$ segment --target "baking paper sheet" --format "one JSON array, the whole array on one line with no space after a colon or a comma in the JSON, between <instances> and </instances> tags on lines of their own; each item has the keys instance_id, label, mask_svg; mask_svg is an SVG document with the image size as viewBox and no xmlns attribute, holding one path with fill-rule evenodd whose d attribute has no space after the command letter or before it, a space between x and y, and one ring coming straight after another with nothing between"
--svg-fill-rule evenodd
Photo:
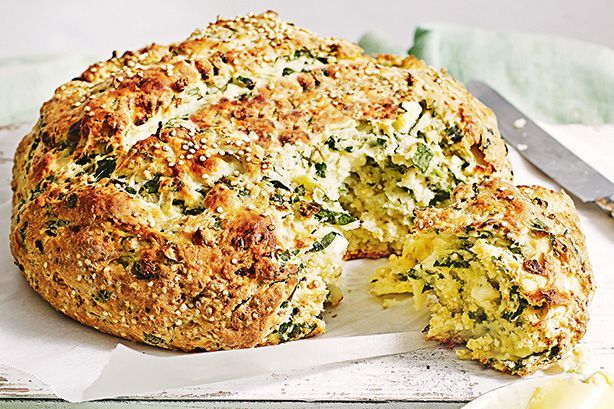
<instances>
[{"instance_id":1,"label":"baking paper sheet","mask_svg":"<svg viewBox=\"0 0 614 409\"><path fill-rule=\"evenodd\" d=\"M165 351L124 341L79 324L55 311L30 288L14 266L7 239L10 222L10 160L0 161L0 237L2 241L0 248L0 363L18 368L35 376L49 385L59 397L72 401L79 401L149 393L160 390L247 377L405 352L433 346L423 340L421 332L427 321L425 314L414 311L409 296L384 311L380 300L368 294L368 285L374 270L385 261L361 260L346 263L342 282L345 298L339 306L325 314L329 331L323 336L276 346L245 350L187 354ZM610 156L614 149L614 127L591 131L584 127L566 126L557 133L562 141L570 144L579 155L591 159L591 163L610 178L614 178L614 168ZM614 222L597 210L583 205L581 209L583 228L587 235L590 255L596 274L612 273L612 251L614 247ZM512 152L512 157L517 183L528 184L536 183L557 188L548 179ZM17 143L28 130L29 125L0 131L0 149L2 158L11 157ZM611 327L608 308L594 308L594 319L602 331L604 322ZM612 305L606 294L599 302L602 307ZM598 331L593 331L595 340L600 339Z\"/></svg>"}]
</instances>

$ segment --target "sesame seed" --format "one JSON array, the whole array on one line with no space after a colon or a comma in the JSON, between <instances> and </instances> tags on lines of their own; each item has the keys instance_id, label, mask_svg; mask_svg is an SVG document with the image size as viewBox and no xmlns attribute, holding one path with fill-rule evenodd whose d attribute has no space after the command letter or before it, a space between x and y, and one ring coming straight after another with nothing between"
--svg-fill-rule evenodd
<instances>
[{"instance_id":1,"label":"sesame seed","mask_svg":"<svg viewBox=\"0 0 614 409\"><path fill-rule=\"evenodd\" d=\"M203 155L200 155L199 157L199 161L204 162L206 159L207 158Z\"/></svg>"},{"instance_id":2,"label":"sesame seed","mask_svg":"<svg viewBox=\"0 0 614 409\"><path fill-rule=\"evenodd\" d=\"M219 206L216 208L216 211L219 213L223 213L224 210L223 207Z\"/></svg>"},{"instance_id":3,"label":"sesame seed","mask_svg":"<svg viewBox=\"0 0 614 409\"><path fill-rule=\"evenodd\" d=\"M236 265L237 263L238 265L239 260L236 258L232 258L231 263Z\"/></svg>"}]
</instances>

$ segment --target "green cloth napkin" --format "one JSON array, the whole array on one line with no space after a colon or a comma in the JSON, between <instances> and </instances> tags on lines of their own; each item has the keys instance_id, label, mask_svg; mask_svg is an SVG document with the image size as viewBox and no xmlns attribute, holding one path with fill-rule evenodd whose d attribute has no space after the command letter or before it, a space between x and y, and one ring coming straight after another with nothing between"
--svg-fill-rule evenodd
<instances>
[{"instance_id":1,"label":"green cloth napkin","mask_svg":"<svg viewBox=\"0 0 614 409\"><path fill-rule=\"evenodd\" d=\"M19 58L0 59L0 95L4 96L0 100L0 125L36 120L40 106L53 95L54 91L57 87L83 72L90 64L96 61L95 57L79 55L50 55Z\"/></svg>"},{"instance_id":2,"label":"green cloth napkin","mask_svg":"<svg viewBox=\"0 0 614 409\"><path fill-rule=\"evenodd\" d=\"M593 124L614 123L614 49L575 40L520 33L503 33L439 24L418 27L415 33L413 46L408 52L439 68L444 67L463 83L475 78L487 82L513 103L535 119L556 123L574 123ZM370 33L362 37L360 44L368 53L394 52L399 53L399 49L381 37Z\"/></svg>"}]
</instances>

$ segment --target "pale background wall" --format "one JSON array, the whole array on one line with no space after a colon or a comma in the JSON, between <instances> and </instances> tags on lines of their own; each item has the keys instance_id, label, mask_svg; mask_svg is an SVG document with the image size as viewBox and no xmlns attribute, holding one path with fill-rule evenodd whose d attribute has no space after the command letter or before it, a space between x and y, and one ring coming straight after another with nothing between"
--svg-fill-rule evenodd
<instances>
[{"instance_id":1,"label":"pale background wall","mask_svg":"<svg viewBox=\"0 0 614 409\"><path fill-rule=\"evenodd\" d=\"M153 41L164 43L184 38L196 27L204 25L218 15L233 16L251 11L255 12L274 9L284 17L320 33L356 40L366 31L378 31L403 46L411 45L411 36L417 23L442 21L500 30L524 31L559 35L591 41L614 47L614 0L424 0L420 1L384 0L363 1L359 0L245 1L203 1L189 0L167 1L158 0L142 1L116 0L87 1L69 0L46 1L42 0L0 0L0 57L67 52L107 55L114 49L120 50L133 49Z\"/></svg>"}]
</instances>

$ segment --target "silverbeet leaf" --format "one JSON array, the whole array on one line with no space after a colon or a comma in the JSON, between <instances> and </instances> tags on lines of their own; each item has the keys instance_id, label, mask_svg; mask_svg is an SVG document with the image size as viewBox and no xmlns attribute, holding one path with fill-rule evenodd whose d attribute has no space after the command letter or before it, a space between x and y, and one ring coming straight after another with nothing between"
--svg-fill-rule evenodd
<instances>
[{"instance_id":1,"label":"silverbeet leaf","mask_svg":"<svg viewBox=\"0 0 614 409\"><path fill-rule=\"evenodd\" d=\"M327 167L326 163L317 163L314 165L316 170L316 175L321 178L325 178L326 177L326 173Z\"/></svg>"},{"instance_id":2,"label":"silverbeet leaf","mask_svg":"<svg viewBox=\"0 0 614 409\"><path fill-rule=\"evenodd\" d=\"M426 144L420 143L418 147L416 152L412 158L412 162L414 166L418 168L423 174L428 170L430 162L433 156L433 154Z\"/></svg>"},{"instance_id":3,"label":"silverbeet leaf","mask_svg":"<svg viewBox=\"0 0 614 409\"><path fill-rule=\"evenodd\" d=\"M48 221L47 225L46 234L53 237L57 236L57 233L58 227L64 227L70 224L71 223L67 220L57 219L53 219Z\"/></svg>"},{"instance_id":4,"label":"silverbeet leaf","mask_svg":"<svg viewBox=\"0 0 614 409\"><path fill-rule=\"evenodd\" d=\"M107 290L103 289L102 289L93 297L95 301L99 302L100 303L104 303L108 302L111 297L113 293Z\"/></svg>"},{"instance_id":5,"label":"silverbeet leaf","mask_svg":"<svg viewBox=\"0 0 614 409\"><path fill-rule=\"evenodd\" d=\"M546 232L548 227L543 221L537 218L535 218L531 223L531 227L532 229L537 231Z\"/></svg>"},{"instance_id":6,"label":"silverbeet leaf","mask_svg":"<svg viewBox=\"0 0 614 409\"><path fill-rule=\"evenodd\" d=\"M149 344L152 345L161 345L166 343L167 342L163 339L159 337L149 333L143 333L144 341Z\"/></svg>"},{"instance_id":7,"label":"silverbeet leaf","mask_svg":"<svg viewBox=\"0 0 614 409\"><path fill-rule=\"evenodd\" d=\"M312 246L307 252L315 252L324 250L324 249L330 245L338 234L339 233L333 232L329 232L319 241L314 242Z\"/></svg>"},{"instance_id":8,"label":"silverbeet leaf","mask_svg":"<svg viewBox=\"0 0 614 409\"><path fill-rule=\"evenodd\" d=\"M342 212L338 212L322 209L317 213L315 214L315 218L319 221L336 225L346 225L353 222L357 220L356 218L351 215L347 213Z\"/></svg>"},{"instance_id":9,"label":"silverbeet leaf","mask_svg":"<svg viewBox=\"0 0 614 409\"><path fill-rule=\"evenodd\" d=\"M66 201L66 204L68 208L73 209L76 207L78 198L77 194L73 193L74 194L69 195Z\"/></svg>"},{"instance_id":10,"label":"silverbeet leaf","mask_svg":"<svg viewBox=\"0 0 614 409\"><path fill-rule=\"evenodd\" d=\"M114 171L116 167L116 160L112 158L108 158L97 161L95 170L94 175L95 180L98 181L104 178L109 178Z\"/></svg>"},{"instance_id":11,"label":"silverbeet leaf","mask_svg":"<svg viewBox=\"0 0 614 409\"><path fill-rule=\"evenodd\" d=\"M446 129L445 130L446 135L447 134L449 138L452 143L456 143L460 141L464 136L462 132L458 127L457 125L454 125Z\"/></svg>"},{"instance_id":12,"label":"silverbeet leaf","mask_svg":"<svg viewBox=\"0 0 614 409\"><path fill-rule=\"evenodd\" d=\"M142 190L143 190L150 194L157 194L159 191L161 174L157 173L154 177L143 184Z\"/></svg>"},{"instance_id":13,"label":"silverbeet leaf","mask_svg":"<svg viewBox=\"0 0 614 409\"><path fill-rule=\"evenodd\" d=\"M254 81L251 79L247 77L243 76L237 76L235 79L235 84L241 86L242 86L251 90L254 89L255 85Z\"/></svg>"}]
</instances>

